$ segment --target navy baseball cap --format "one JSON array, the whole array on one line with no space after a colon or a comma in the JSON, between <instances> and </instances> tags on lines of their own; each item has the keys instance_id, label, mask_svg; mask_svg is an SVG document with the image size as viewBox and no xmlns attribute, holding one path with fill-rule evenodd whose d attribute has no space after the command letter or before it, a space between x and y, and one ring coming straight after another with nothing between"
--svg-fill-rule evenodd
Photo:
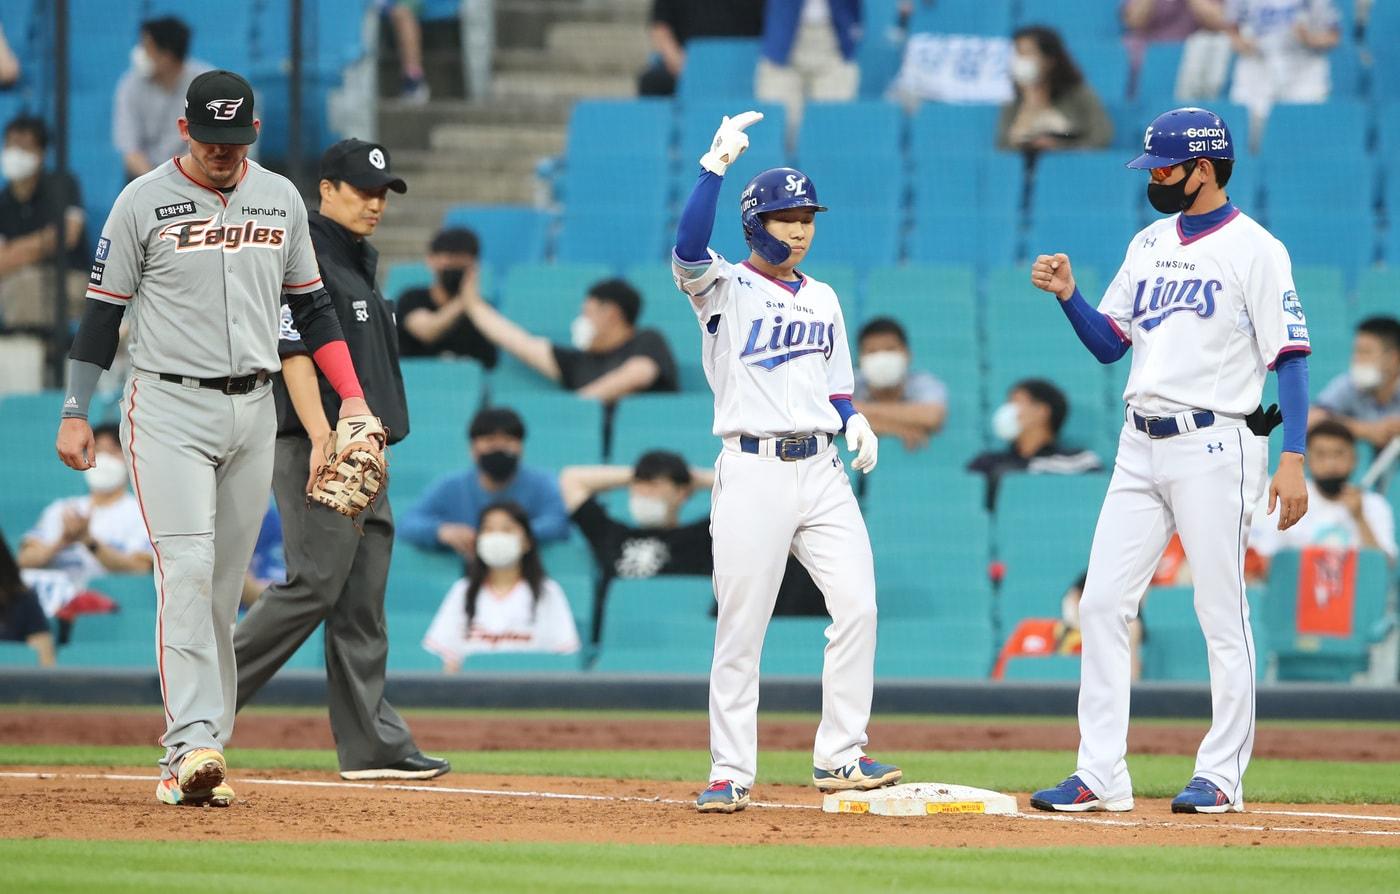
<instances>
[{"instance_id":1,"label":"navy baseball cap","mask_svg":"<svg viewBox=\"0 0 1400 894\"><path fill-rule=\"evenodd\" d=\"M335 143L324 152L320 160L319 179L344 181L361 189L371 190L386 187L400 194L406 193L406 181L390 172L390 153L382 145L353 138L348 138Z\"/></svg>"},{"instance_id":2,"label":"navy baseball cap","mask_svg":"<svg viewBox=\"0 0 1400 894\"><path fill-rule=\"evenodd\" d=\"M254 97L252 88L246 80L234 72L223 70L213 70L201 74L192 81L186 95L185 112L190 136L201 143L246 145L254 143L258 137L254 125Z\"/></svg>"}]
</instances>

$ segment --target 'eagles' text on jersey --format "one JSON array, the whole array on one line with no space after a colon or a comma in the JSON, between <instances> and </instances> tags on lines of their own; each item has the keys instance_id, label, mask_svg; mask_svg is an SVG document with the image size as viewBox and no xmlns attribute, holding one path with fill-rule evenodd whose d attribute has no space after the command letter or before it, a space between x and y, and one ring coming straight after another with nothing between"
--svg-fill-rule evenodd
<instances>
[{"instance_id":1,"label":"'eagles' text on jersey","mask_svg":"<svg viewBox=\"0 0 1400 894\"><path fill-rule=\"evenodd\" d=\"M1307 324L1293 280L1289 256L1283 245L1250 217L1236 211L1215 227L1188 238L1179 228L1177 215L1153 223L1133 237L1123 264L1098 306L1131 345L1131 373L1122 399L1138 411L1150 415L1172 414L1196 408L1243 417L1258 407L1265 376L1282 354L1292 351L1310 352Z\"/></svg>"},{"instance_id":2,"label":"'eagles' text on jersey","mask_svg":"<svg viewBox=\"0 0 1400 894\"><path fill-rule=\"evenodd\" d=\"M724 437L742 435L762 437L841 431L842 422L830 399L850 396L854 386L852 365L842 312L837 296L828 285L804 275L795 293L746 264L732 265L711 250L711 260L686 264L673 256L673 272L677 285L690 299L701 329L703 368L715 396L714 434Z\"/></svg>"}]
</instances>

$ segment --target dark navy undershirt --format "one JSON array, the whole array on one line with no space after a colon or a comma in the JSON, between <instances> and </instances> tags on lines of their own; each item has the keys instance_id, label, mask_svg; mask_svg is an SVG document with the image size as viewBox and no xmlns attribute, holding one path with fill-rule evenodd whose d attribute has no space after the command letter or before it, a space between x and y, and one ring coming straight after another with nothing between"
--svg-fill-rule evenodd
<instances>
[{"instance_id":1,"label":"dark navy undershirt","mask_svg":"<svg viewBox=\"0 0 1400 894\"><path fill-rule=\"evenodd\" d=\"M1236 210L1232 203L1227 201L1224 205L1213 211L1199 215L1180 214L1179 222L1182 233L1189 238L1194 236L1220 224Z\"/></svg>"}]
</instances>

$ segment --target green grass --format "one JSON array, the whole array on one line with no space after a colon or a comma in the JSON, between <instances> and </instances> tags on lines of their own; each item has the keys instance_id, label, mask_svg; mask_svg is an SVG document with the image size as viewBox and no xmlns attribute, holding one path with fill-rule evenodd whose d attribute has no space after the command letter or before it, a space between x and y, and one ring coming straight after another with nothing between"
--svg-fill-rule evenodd
<instances>
[{"instance_id":1,"label":"green grass","mask_svg":"<svg viewBox=\"0 0 1400 894\"><path fill-rule=\"evenodd\" d=\"M1400 864L1400 851L1379 849L1177 848L940 850L862 848L842 850L839 861L813 859L813 849L796 846L745 846L739 847L349 842L256 844L216 842L175 843L0 840L0 864L5 866L7 892L198 892L210 894L276 891L285 894L343 894L350 891L401 892L696 892L763 890L766 894L809 891L994 891L1081 892L1097 887L1147 894L1178 894L1182 889L1280 894L1315 894L1320 891L1393 891ZM1096 881L1086 881L1086 866Z\"/></svg>"},{"instance_id":2,"label":"green grass","mask_svg":"<svg viewBox=\"0 0 1400 894\"><path fill-rule=\"evenodd\" d=\"M701 751L667 750L609 751L570 750L446 752L458 773L645 779L701 783L708 772L707 755ZM1247 800L1292 803L1400 803L1400 776L1391 764L1263 759L1253 760L1246 777ZM901 765L908 780L952 782L1004 791L1030 791L1056 783L1073 769L1073 753L1057 751L880 752L878 756ZM153 767L159 750L142 746L112 747L0 745L0 765ZM1139 754L1130 759L1136 794L1143 797L1168 797L1176 794L1192 774L1193 757ZM234 749L227 754L234 771L291 769L335 772L335 753L325 750ZM760 754L759 777L761 782L805 784L810 780L810 753L803 751L767 751Z\"/></svg>"}]
</instances>

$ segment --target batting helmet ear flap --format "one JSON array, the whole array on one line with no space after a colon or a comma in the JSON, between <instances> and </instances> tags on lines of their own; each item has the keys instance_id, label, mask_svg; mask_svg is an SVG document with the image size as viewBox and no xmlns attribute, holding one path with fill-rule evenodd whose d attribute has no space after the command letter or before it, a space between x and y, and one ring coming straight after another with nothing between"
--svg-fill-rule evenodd
<instances>
[{"instance_id":1,"label":"batting helmet ear flap","mask_svg":"<svg viewBox=\"0 0 1400 894\"><path fill-rule=\"evenodd\" d=\"M785 262L791 254L789 246L767 232L762 219L764 213L794 208L809 208L819 212L828 210L818 202L815 188L810 179L799 170L783 167L763 171L751 180L741 195L741 219L747 244L760 258L775 266Z\"/></svg>"},{"instance_id":2,"label":"batting helmet ear flap","mask_svg":"<svg viewBox=\"0 0 1400 894\"><path fill-rule=\"evenodd\" d=\"M749 211L742 214L742 221L746 242L752 250L768 263L777 266L785 262L791 254L791 250L787 243L781 241L767 231L760 213Z\"/></svg>"}]
</instances>

